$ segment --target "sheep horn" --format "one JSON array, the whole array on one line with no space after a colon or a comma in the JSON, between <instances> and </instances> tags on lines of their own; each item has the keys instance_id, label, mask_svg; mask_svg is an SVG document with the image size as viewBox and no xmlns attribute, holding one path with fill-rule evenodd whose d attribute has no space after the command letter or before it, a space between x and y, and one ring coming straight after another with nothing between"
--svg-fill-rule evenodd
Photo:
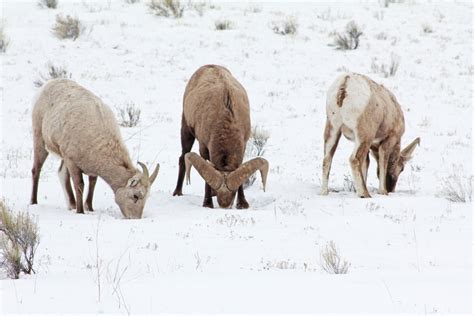
<instances>
[{"instance_id":1,"label":"sheep horn","mask_svg":"<svg viewBox=\"0 0 474 316\"><path fill-rule=\"evenodd\" d=\"M152 185L156 178L158 174L160 168L160 164L158 163L154 171L150 177L149 179L150 183L150 187Z\"/></svg>"},{"instance_id":2,"label":"sheep horn","mask_svg":"<svg viewBox=\"0 0 474 316\"><path fill-rule=\"evenodd\" d=\"M142 168L142 172L145 178L148 179L149 179L149 172L146 166L146 165L139 161L138 162L138 163L141 167Z\"/></svg>"},{"instance_id":3,"label":"sheep horn","mask_svg":"<svg viewBox=\"0 0 474 316\"><path fill-rule=\"evenodd\" d=\"M263 188L265 192L266 181L268 173L269 168L269 164L267 160L263 158L258 157L244 163L237 169L229 174L227 178L227 187L232 191L236 191L255 171L259 170L262 178Z\"/></svg>"},{"instance_id":4,"label":"sheep horn","mask_svg":"<svg viewBox=\"0 0 474 316\"><path fill-rule=\"evenodd\" d=\"M223 182L223 175L218 171L209 163L200 156L195 153L190 152L185 155L185 159L186 179L188 185L190 182L190 170L193 165L197 171L206 182L210 186L215 190L219 189Z\"/></svg>"}]
</instances>

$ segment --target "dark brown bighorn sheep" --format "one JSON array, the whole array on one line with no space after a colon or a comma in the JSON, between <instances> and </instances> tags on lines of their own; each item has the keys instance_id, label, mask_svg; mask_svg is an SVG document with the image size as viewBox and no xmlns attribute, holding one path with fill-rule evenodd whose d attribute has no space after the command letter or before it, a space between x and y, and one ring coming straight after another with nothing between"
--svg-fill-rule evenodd
<instances>
[{"instance_id":1,"label":"dark brown bighorn sheep","mask_svg":"<svg viewBox=\"0 0 474 316\"><path fill-rule=\"evenodd\" d=\"M110 185L115 194L115 200L125 218L141 218L146 200L151 186L158 174L159 168L159 163L150 177L147 166L138 162L144 172L141 172L134 167L121 136L117 122L111 109L92 93L74 82L66 79L56 79L48 82L41 89L35 101L32 116L34 143L34 163L32 171L33 181L31 204L37 204L37 192L41 168L49 153L59 156L62 161L58 172L69 209L76 209L78 213L84 213L84 208L93 212L92 204L93 194L98 175ZM82 204L84 187L82 173L89 175L89 188L85 204ZM72 177L75 189L75 197L71 186L70 177Z\"/></svg>"},{"instance_id":2,"label":"dark brown bighorn sheep","mask_svg":"<svg viewBox=\"0 0 474 316\"><path fill-rule=\"evenodd\" d=\"M182 195L182 189L185 172L188 182L191 166L195 168L205 181L205 194L203 206L213 208L212 196L216 195L219 206L224 208L231 207L237 191L237 208L241 209L250 207L244 196L243 184L257 169L261 173L264 191L269 167L268 162L262 158L255 158L242 164L246 145L251 132L249 101L245 90L226 68L215 65L207 65L200 68L193 74L186 87L183 100L183 109L181 133L182 154L179 159L179 172L176 188L173 195ZM199 143L200 156L190 152L196 138Z\"/></svg>"},{"instance_id":3,"label":"dark brown bighorn sheep","mask_svg":"<svg viewBox=\"0 0 474 316\"><path fill-rule=\"evenodd\" d=\"M328 194L328 180L333 156L342 132L347 139L355 142L355 147L350 159L350 163L358 197L370 197L366 184L370 150L378 163L379 193L385 195L395 190L397 180L407 161L411 159L415 148L420 142L420 137L416 139L400 152L401 138L405 130L404 118L401 107L393 94L382 85L380 85L363 75L352 73L341 75L328 89L326 109L327 115L326 125L324 136L325 145L324 149L322 195Z\"/></svg>"}]
</instances>

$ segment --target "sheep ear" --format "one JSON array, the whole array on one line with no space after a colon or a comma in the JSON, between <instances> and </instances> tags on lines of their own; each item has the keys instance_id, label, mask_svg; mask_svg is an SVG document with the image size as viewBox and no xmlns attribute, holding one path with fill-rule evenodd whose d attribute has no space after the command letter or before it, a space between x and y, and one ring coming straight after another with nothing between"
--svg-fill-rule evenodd
<instances>
[{"instance_id":1,"label":"sheep ear","mask_svg":"<svg viewBox=\"0 0 474 316\"><path fill-rule=\"evenodd\" d=\"M407 146L404 148L400 154L404 161L408 161L409 160L413 157L413 153L417 145L419 146L420 142L420 138L418 137Z\"/></svg>"}]
</instances>

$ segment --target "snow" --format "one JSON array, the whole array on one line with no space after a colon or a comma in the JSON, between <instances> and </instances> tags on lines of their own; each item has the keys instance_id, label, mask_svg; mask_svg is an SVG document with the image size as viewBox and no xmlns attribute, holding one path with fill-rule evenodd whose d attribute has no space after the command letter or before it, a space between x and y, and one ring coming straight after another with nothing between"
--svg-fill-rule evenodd
<instances>
[{"instance_id":1,"label":"snow","mask_svg":"<svg viewBox=\"0 0 474 316\"><path fill-rule=\"evenodd\" d=\"M440 196L444 179L455 171L467 178L472 174L472 3L426 3L418 1L391 3L386 9L377 2L309 3L207 3L201 17L196 10L187 7L181 20L150 15L145 0L132 5L120 0L96 2L60 0L56 11L38 7L37 1L2 1L5 31L11 43L2 56L0 194L14 210L27 210L37 218L42 239L36 257L37 273L15 280L1 279L1 313L62 312L101 313L214 312L239 313L279 312L348 313L472 313L472 203L453 203ZM133 159L162 166L141 220L124 220L109 188L99 179L94 202L96 212L80 215L66 209L56 172L60 161L50 156L42 169L37 206L29 205L32 158L31 104L37 90L33 84L49 63L66 66L75 81L90 89L113 108L133 102L143 110L139 127L121 129ZM180 151L179 134L184 86L194 71L208 62L227 66L248 91L253 125L261 126L271 134L264 157L271 163L266 192L261 191L260 175L246 193L250 209L202 209L204 182L195 171L182 197L173 197ZM361 199L344 189L344 176L350 176L348 159L354 145L342 138L334 158L327 196L320 196L326 92L331 83L344 71L362 72L389 88L402 104L407 124L402 146L419 136L422 144L400 178L396 193L385 196L377 195L376 162L371 160L368 184L372 199ZM75 15L85 24L85 32L76 41L56 39L50 31L57 13ZM322 270L320 252L329 240L334 240L342 257L351 264L347 275L331 275ZM341 52L333 47L331 33L342 30L352 19L364 29L359 49ZM388 63L392 52L400 57L399 71L391 78L371 71L371 62ZM272 33L271 25L292 16L298 23L298 34L284 36ZM227 18L235 24L232 30L215 31L214 21ZM433 33L423 33L425 23L433 28ZM387 40L375 39L380 32L387 34Z\"/></svg>"}]
</instances>

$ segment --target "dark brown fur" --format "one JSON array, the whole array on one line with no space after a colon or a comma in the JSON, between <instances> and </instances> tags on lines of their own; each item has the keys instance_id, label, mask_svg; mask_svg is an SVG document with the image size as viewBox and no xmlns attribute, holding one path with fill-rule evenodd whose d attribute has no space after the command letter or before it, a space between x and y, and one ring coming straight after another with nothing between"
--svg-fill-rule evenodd
<instances>
[{"instance_id":1,"label":"dark brown fur","mask_svg":"<svg viewBox=\"0 0 474 316\"><path fill-rule=\"evenodd\" d=\"M341 85L337 94L336 101L338 106L341 107L346 96L346 86L349 76L346 76L343 81Z\"/></svg>"},{"instance_id":2,"label":"dark brown fur","mask_svg":"<svg viewBox=\"0 0 474 316\"><path fill-rule=\"evenodd\" d=\"M245 89L231 74L226 68L215 65L207 65L200 68L193 74L186 87L183 100L183 109L181 133L182 153L179 159L179 173L176 188L173 195L182 195L182 188L185 172L184 155L191 151L195 139L199 141L200 154L204 159L208 159L215 165L215 169L228 172L236 170L242 163L246 144L250 136L250 114L248 98ZM213 207L211 187L206 183L203 207ZM238 191L237 208L249 208L241 186Z\"/></svg>"}]
</instances>

